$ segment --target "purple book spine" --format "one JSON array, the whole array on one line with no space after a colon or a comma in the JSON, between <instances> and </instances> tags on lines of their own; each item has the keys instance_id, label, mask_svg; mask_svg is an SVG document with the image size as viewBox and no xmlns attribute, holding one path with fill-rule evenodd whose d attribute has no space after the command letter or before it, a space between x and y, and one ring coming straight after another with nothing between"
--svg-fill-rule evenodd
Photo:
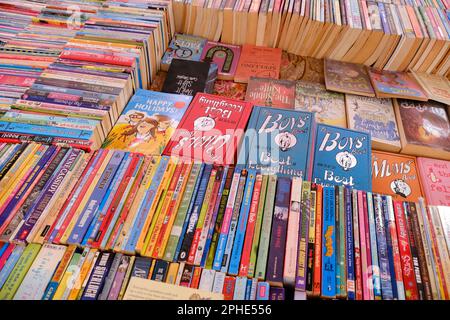
<instances>
[{"instance_id":1,"label":"purple book spine","mask_svg":"<svg viewBox=\"0 0 450 320\"><path fill-rule=\"evenodd\" d=\"M117 300L128 268L130 263L130 256L125 256L125 255L120 258L122 259L121 260L119 266L109 293L107 299L108 300Z\"/></svg>"}]
</instances>

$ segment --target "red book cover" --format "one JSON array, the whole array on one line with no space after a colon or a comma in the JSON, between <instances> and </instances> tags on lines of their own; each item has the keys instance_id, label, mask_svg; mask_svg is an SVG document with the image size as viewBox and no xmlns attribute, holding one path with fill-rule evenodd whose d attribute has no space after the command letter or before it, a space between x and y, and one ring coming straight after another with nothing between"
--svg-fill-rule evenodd
<instances>
[{"instance_id":1,"label":"red book cover","mask_svg":"<svg viewBox=\"0 0 450 320\"><path fill-rule=\"evenodd\" d=\"M245 100L252 103L253 105L262 106L268 106L277 108L294 109L296 84L294 81L269 79L265 78L250 77L250 80L247 87Z\"/></svg>"},{"instance_id":2,"label":"red book cover","mask_svg":"<svg viewBox=\"0 0 450 320\"><path fill-rule=\"evenodd\" d=\"M235 278L231 276L226 276L225 279L223 289L224 300L233 300L235 284Z\"/></svg>"},{"instance_id":3,"label":"red book cover","mask_svg":"<svg viewBox=\"0 0 450 320\"><path fill-rule=\"evenodd\" d=\"M195 267L193 272L192 279L191 284L190 282L190 287L196 289L198 288L200 280L202 268L200 267Z\"/></svg>"},{"instance_id":4,"label":"red book cover","mask_svg":"<svg viewBox=\"0 0 450 320\"><path fill-rule=\"evenodd\" d=\"M405 296L406 300L417 300L419 299L417 286L415 277L411 251L409 240L409 234L407 228L406 222L403 209L403 203L400 201L394 201L394 210L396 222L398 241L403 274L403 279L405 291Z\"/></svg>"},{"instance_id":5,"label":"red book cover","mask_svg":"<svg viewBox=\"0 0 450 320\"><path fill-rule=\"evenodd\" d=\"M185 113L179 125L163 153L165 155L177 156L183 158L202 161L206 163L222 165L234 164L236 160L236 152L244 133L245 128L251 112L252 106L247 102L240 101L204 93L198 93Z\"/></svg>"}]
</instances>

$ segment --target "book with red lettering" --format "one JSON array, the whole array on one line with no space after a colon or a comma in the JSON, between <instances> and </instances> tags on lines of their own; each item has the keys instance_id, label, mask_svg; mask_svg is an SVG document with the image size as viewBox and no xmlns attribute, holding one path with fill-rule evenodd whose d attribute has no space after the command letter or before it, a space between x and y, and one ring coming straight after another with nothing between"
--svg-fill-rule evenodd
<instances>
[{"instance_id":1,"label":"book with red lettering","mask_svg":"<svg viewBox=\"0 0 450 320\"><path fill-rule=\"evenodd\" d=\"M175 132L163 153L165 155L179 156L179 157L198 160L208 163L223 165L232 164L236 162L236 151L240 143L253 106L247 102L222 97L204 93L198 93L187 110Z\"/></svg>"},{"instance_id":2,"label":"book with red lettering","mask_svg":"<svg viewBox=\"0 0 450 320\"><path fill-rule=\"evenodd\" d=\"M246 93L245 100L252 103L253 105L274 107L277 108L294 109L296 91L295 93L296 84L294 81L269 79L265 78L250 77Z\"/></svg>"},{"instance_id":3,"label":"book with red lettering","mask_svg":"<svg viewBox=\"0 0 450 320\"><path fill-rule=\"evenodd\" d=\"M421 157L417 157L417 164L419 171L421 185L428 205L450 206L450 161L439 160Z\"/></svg>"}]
</instances>

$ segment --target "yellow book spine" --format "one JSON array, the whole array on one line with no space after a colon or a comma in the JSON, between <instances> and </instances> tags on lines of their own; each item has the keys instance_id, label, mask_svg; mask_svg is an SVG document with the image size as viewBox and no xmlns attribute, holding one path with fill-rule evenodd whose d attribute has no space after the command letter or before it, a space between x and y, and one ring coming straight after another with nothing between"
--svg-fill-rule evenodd
<instances>
[{"instance_id":1,"label":"yellow book spine","mask_svg":"<svg viewBox=\"0 0 450 320\"><path fill-rule=\"evenodd\" d=\"M81 289L82 285L95 261L95 257L99 254L97 254L98 250L96 249L90 249L90 250L86 259L80 269L79 274L76 280L75 281L74 286L71 290L68 296L67 300L76 300L78 296Z\"/></svg>"},{"instance_id":2,"label":"yellow book spine","mask_svg":"<svg viewBox=\"0 0 450 320\"><path fill-rule=\"evenodd\" d=\"M178 273L179 263L178 263L172 262L174 263L170 263L167 273L166 279L165 283L175 284L176 278Z\"/></svg>"}]
</instances>

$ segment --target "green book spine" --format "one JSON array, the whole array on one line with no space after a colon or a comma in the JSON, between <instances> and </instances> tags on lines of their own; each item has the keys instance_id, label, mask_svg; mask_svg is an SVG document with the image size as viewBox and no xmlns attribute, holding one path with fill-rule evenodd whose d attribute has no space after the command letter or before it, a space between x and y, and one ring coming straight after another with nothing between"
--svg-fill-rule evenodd
<instances>
[{"instance_id":1,"label":"green book spine","mask_svg":"<svg viewBox=\"0 0 450 320\"><path fill-rule=\"evenodd\" d=\"M274 205L275 198L277 177L275 175L271 175L269 178L266 196L265 201L264 214L261 229L260 240L255 274L258 279L264 280L266 273L266 267L268 255L268 251L270 242L270 238L272 221L272 217Z\"/></svg>"},{"instance_id":2,"label":"green book spine","mask_svg":"<svg viewBox=\"0 0 450 320\"><path fill-rule=\"evenodd\" d=\"M255 229L252 242L252 246L250 260L248 270L248 277L254 277L259 245L260 241L260 237L263 218L265 205L266 194L268 187L269 176L265 175L264 174L262 182L260 197L258 207Z\"/></svg>"},{"instance_id":3,"label":"green book spine","mask_svg":"<svg viewBox=\"0 0 450 320\"><path fill-rule=\"evenodd\" d=\"M200 172L201 164L194 164L191 171L183 196L178 212L173 225L165 251L164 255L164 259L169 261L173 261L173 260L181 231L190 202L193 195L194 187Z\"/></svg>"},{"instance_id":4,"label":"green book spine","mask_svg":"<svg viewBox=\"0 0 450 320\"><path fill-rule=\"evenodd\" d=\"M14 296L30 267L40 250L41 246L40 244L29 244L25 249L18 261L13 270L7 279L0 292L0 300L11 300Z\"/></svg>"}]
</instances>

